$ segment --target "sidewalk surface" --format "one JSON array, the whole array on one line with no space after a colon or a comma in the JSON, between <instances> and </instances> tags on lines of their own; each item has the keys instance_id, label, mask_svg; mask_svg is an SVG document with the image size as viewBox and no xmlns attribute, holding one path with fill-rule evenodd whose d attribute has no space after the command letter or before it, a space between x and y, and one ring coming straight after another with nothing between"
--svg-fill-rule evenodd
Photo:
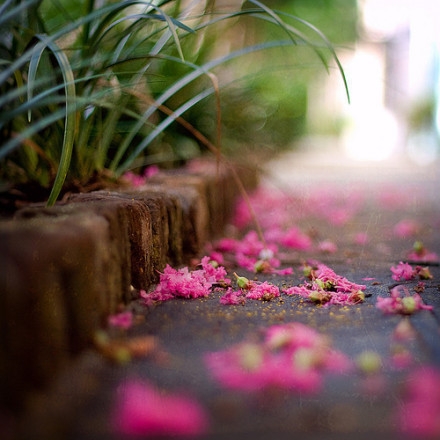
<instances>
[{"instance_id":1,"label":"sidewalk surface","mask_svg":"<svg viewBox=\"0 0 440 440\"><path fill-rule=\"evenodd\" d=\"M293 268L293 274L254 273L244 268L231 265L233 251L222 253L234 290L238 290L233 272L259 282L267 281L281 289L281 296L255 300L239 296L239 305L224 305L220 301L227 289L213 290L207 297L194 299L178 298L160 303L139 299L128 307L135 315L135 324L127 330L110 328L107 334L128 344L136 338L145 356L134 357L130 362L117 362L95 351L86 352L78 361L75 370L60 379L29 425L37 435L40 426L62 421L65 439L120 439L131 429L150 439L146 434L201 434L200 438L215 439L370 438L408 438L420 434L421 438L440 437L440 267L440 171L437 163L424 167L397 161L373 165L346 161L332 152L299 152L284 156L267 166L260 192L252 198L256 214L271 242L284 231L290 230L290 239L273 254L282 262L280 268ZM286 295L283 290L312 282L304 277L304 262L314 265L323 264L348 281L364 286L365 300L352 304L318 304L299 294ZM394 287L400 295L413 297L418 291L424 304L433 308L419 310L411 300L405 314L386 312L376 307L378 297L389 298ZM390 267L398 267L399 262L408 262L414 272L393 278ZM231 227L228 234L244 234L255 227L251 221L243 231ZM428 270L426 277L422 278L419 266ZM418 254L411 253L415 242Z\"/></svg>"}]
</instances>

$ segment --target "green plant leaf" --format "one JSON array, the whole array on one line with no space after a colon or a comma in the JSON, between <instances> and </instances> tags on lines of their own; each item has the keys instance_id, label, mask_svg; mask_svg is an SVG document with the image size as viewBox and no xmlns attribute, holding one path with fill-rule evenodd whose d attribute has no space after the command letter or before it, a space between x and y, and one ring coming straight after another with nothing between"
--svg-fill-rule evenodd
<instances>
[{"instance_id":1,"label":"green plant leaf","mask_svg":"<svg viewBox=\"0 0 440 440\"><path fill-rule=\"evenodd\" d=\"M68 59L64 52L59 48L57 44L50 39L45 35L40 34L36 36L41 42L35 46L35 52L31 59L29 71L29 75L33 77L29 79L30 89L32 90L33 79L37 72L39 60L41 59L42 51L48 48L57 61L62 72L65 95L65 117L63 143L61 151L61 155L57 172L47 203L48 206L52 206L55 202L62 188L69 169L73 148L75 132L75 114L76 106L75 102L76 92L73 73Z\"/></svg>"}]
</instances>

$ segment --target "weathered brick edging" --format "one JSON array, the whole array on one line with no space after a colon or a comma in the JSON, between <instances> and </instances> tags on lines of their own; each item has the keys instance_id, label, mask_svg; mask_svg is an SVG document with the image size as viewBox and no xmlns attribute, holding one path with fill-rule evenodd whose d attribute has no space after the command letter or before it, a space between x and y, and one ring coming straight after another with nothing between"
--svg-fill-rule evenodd
<instances>
[{"instance_id":1,"label":"weathered brick edging","mask_svg":"<svg viewBox=\"0 0 440 440\"><path fill-rule=\"evenodd\" d=\"M200 255L206 240L221 232L230 215L239 192L229 168L221 167L218 175L213 163L207 163L196 172L180 170L161 174L155 177L145 186L135 190L107 191L73 195L66 201L51 208L33 206L18 211L14 219L0 222L0 406L19 411L30 391L44 388L58 371L66 366L73 357L90 343L96 330L105 323L106 317L117 310L118 305L130 299L132 286L136 289L147 289L158 280L158 272L168 263L175 266L189 263L191 259ZM244 168L238 171L245 186L250 189L256 186L257 177L254 171Z\"/></svg>"}]
</instances>

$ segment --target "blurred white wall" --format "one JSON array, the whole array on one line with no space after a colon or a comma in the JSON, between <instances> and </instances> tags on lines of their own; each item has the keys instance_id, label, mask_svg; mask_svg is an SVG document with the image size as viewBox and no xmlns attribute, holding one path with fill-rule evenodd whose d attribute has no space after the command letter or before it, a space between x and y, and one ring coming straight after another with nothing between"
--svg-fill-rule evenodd
<instances>
[{"instance_id":1,"label":"blurred white wall","mask_svg":"<svg viewBox=\"0 0 440 440\"><path fill-rule=\"evenodd\" d=\"M440 90L439 70L440 38L440 0L359 0L359 29L360 37L353 50L338 51L347 76L351 97L350 106L344 99L344 93L339 76L333 73L324 90L315 94L319 101L311 104L327 106L327 111L340 111L345 121L342 137L343 146L347 155L353 159L377 161L399 156L405 156L418 163L429 163L435 160L439 154L440 113L438 101ZM433 104L433 118L421 122L422 111L427 109Z\"/></svg>"}]
</instances>

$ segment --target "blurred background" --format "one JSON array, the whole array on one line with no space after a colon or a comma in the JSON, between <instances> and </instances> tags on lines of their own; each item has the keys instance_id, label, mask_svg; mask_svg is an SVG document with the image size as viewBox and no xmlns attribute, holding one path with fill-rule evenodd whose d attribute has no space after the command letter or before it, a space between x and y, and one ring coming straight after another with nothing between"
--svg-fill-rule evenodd
<instances>
[{"instance_id":1,"label":"blurred background","mask_svg":"<svg viewBox=\"0 0 440 440\"><path fill-rule=\"evenodd\" d=\"M255 55L248 65L241 59L241 68L250 72L248 77L245 73L242 80L228 87L222 97L224 108L224 145L232 147L237 143L250 145L254 149L264 151L289 149L296 145L305 145L309 148L337 147L339 154L356 161L375 162L398 158L422 165L431 163L439 157L440 110L438 101L439 87L440 2L432 0L281 0L270 0L265 3L272 8L293 14L309 22L323 32L333 45L344 69L350 94L349 104L340 74L331 62L329 72L325 71L315 53L309 49L296 51L291 58L282 49L262 54L258 71L255 75ZM246 28L246 38L253 38L251 25ZM257 34L271 31L259 28L253 30Z\"/></svg>"},{"instance_id":2,"label":"blurred background","mask_svg":"<svg viewBox=\"0 0 440 440\"><path fill-rule=\"evenodd\" d=\"M428 165L439 159L440 94L439 54L440 2L435 0L176 0L132 1L106 0L23 0L6 2L0 9L14 8L0 27L0 193L9 191L14 184L27 185L25 192L37 186L44 188L42 198L51 186L59 191L67 174L64 190L88 188L119 177L129 169L141 174L147 166L175 167L220 146L223 154L261 164L283 152L326 153L336 163L381 163L399 160L411 164ZM75 84L69 84L65 110L59 106L64 100L65 75L75 77ZM30 55L28 48L36 46L40 57ZM176 121L176 114L185 121Z\"/></svg>"}]
</instances>

